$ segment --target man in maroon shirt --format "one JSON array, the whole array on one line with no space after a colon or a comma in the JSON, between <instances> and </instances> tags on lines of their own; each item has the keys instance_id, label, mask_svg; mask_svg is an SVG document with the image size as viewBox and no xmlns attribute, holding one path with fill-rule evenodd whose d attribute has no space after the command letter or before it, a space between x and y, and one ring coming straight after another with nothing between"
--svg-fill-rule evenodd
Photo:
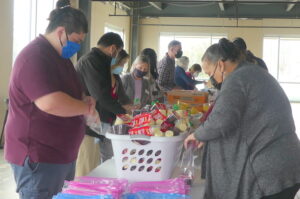
<instances>
[{"instance_id":1,"label":"man in maroon shirt","mask_svg":"<svg viewBox=\"0 0 300 199\"><path fill-rule=\"evenodd\" d=\"M9 87L9 113L5 131L6 138L5 143L5 157L7 161L11 163L17 186L17 191L22 199L50 199L61 190L65 180L71 180L74 178L75 166L75 162L80 144L84 135L84 130L85 124L83 115L93 115L95 107L95 101L90 97L83 98L83 91L73 65L69 58L77 52L80 47L79 43L84 39L85 34L88 30L86 18L82 12L69 6L59 7L50 13L49 21L50 21L45 34L38 37L25 47L18 56L14 65ZM58 5L62 1L58 1Z\"/></svg>"}]
</instances>

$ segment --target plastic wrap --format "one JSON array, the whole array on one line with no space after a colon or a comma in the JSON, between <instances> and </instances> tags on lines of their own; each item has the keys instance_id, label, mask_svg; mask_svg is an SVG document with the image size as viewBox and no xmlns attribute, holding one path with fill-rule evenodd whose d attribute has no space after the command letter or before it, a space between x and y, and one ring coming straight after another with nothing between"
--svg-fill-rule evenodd
<instances>
[{"instance_id":1,"label":"plastic wrap","mask_svg":"<svg viewBox=\"0 0 300 199\"><path fill-rule=\"evenodd\" d=\"M112 199L114 198L110 195L97 195L93 196L77 195L65 193L60 193L58 194L52 198L55 199Z\"/></svg>"},{"instance_id":2,"label":"plastic wrap","mask_svg":"<svg viewBox=\"0 0 300 199\"><path fill-rule=\"evenodd\" d=\"M186 179L181 177L179 178L172 179L161 181L141 182L137 182L130 185L129 188L129 193L145 192L164 193L175 194L179 194L184 195L188 194L190 190L190 186L186 184Z\"/></svg>"},{"instance_id":3,"label":"plastic wrap","mask_svg":"<svg viewBox=\"0 0 300 199\"><path fill-rule=\"evenodd\" d=\"M165 194L161 193L143 192L137 192L139 193L130 194L126 194L121 198L124 199L190 199L191 197L192 196L177 194Z\"/></svg>"}]
</instances>

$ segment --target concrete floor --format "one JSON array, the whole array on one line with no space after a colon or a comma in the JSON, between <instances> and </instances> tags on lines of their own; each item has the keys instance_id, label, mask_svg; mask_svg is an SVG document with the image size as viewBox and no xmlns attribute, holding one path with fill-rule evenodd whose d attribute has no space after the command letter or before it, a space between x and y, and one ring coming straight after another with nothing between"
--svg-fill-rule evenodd
<instances>
[{"instance_id":1,"label":"concrete floor","mask_svg":"<svg viewBox=\"0 0 300 199\"><path fill-rule=\"evenodd\" d=\"M15 189L15 182L13 177L11 168L9 164L4 160L4 156L2 148L0 151L0 199L18 199L18 194L16 194Z\"/></svg>"}]
</instances>

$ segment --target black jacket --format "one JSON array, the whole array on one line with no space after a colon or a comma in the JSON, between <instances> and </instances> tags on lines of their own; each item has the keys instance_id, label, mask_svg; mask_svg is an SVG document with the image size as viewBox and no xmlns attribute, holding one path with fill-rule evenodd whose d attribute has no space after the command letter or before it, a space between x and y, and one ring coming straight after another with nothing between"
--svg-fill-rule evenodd
<instances>
[{"instance_id":1,"label":"black jacket","mask_svg":"<svg viewBox=\"0 0 300 199\"><path fill-rule=\"evenodd\" d=\"M119 100L114 100L111 95L112 86L111 85L111 57L107 56L101 51L97 48L92 48L90 52L79 59L79 60L75 67L78 74L85 88L86 95L91 96L96 99L96 109L100 115L100 119L102 122L111 123L115 120L117 114L125 114L126 110L122 106L122 104L128 104L129 100L125 93L119 76L115 75L118 86L117 95L118 93Z\"/></svg>"}]
</instances>

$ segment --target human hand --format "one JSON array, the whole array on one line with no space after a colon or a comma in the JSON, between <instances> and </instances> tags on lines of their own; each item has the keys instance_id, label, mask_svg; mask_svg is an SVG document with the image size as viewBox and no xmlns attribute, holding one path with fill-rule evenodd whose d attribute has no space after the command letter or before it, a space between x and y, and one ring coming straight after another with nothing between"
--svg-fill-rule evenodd
<instances>
[{"instance_id":1,"label":"human hand","mask_svg":"<svg viewBox=\"0 0 300 199\"><path fill-rule=\"evenodd\" d=\"M83 98L83 102L84 102L88 105L89 109L87 114L85 115L94 115L96 110L95 109L96 105L96 101L93 97L89 96L84 96Z\"/></svg>"},{"instance_id":2,"label":"human hand","mask_svg":"<svg viewBox=\"0 0 300 199\"><path fill-rule=\"evenodd\" d=\"M121 106L127 111L127 113L131 114L133 110L139 109L140 105L133 105L127 104L129 105L125 105Z\"/></svg>"},{"instance_id":3,"label":"human hand","mask_svg":"<svg viewBox=\"0 0 300 199\"><path fill-rule=\"evenodd\" d=\"M100 126L101 123L99 115L96 109L93 109L90 114L86 115L85 114L85 118L87 126L93 127L97 126Z\"/></svg>"},{"instance_id":4,"label":"human hand","mask_svg":"<svg viewBox=\"0 0 300 199\"><path fill-rule=\"evenodd\" d=\"M193 143L198 147L196 148L201 148L204 144L204 142L201 142L196 139L194 134L195 133L191 134L185 139L184 144L185 148L187 149L189 144L192 143Z\"/></svg>"}]
</instances>

